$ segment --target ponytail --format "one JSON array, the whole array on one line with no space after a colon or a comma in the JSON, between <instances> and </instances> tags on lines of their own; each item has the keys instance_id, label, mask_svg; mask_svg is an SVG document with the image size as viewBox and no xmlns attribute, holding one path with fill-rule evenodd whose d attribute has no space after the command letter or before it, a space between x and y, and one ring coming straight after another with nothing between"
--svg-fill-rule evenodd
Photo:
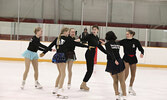
<instances>
[{"instance_id":1,"label":"ponytail","mask_svg":"<svg viewBox=\"0 0 167 100\"><path fill-rule=\"evenodd\" d=\"M59 35L56 42L57 46L57 49L59 49L60 37L61 39L61 34L59 34Z\"/></svg>"},{"instance_id":2,"label":"ponytail","mask_svg":"<svg viewBox=\"0 0 167 100\"><path fill-rule=\"evenodd\" d=\"M61 38L61 34L63 34L63 33L68 31L70 29L66 27L65 27L63 28L62 28L61 32L58 37L56 42L57 46L57 49L59 49L60 42Z\"/></svg>"},{"instance_id":3,"label":"ponytail","mask_svg":"<svg viewBox=\"0 0 167 100\"><path fill-rule=\"evenodd\" d=\"M131 30L127 30L127 32L131 33L130 34L134 36L135 34L135 32Z\"/></svg>"},{"instance_id":4,"label":"ponytail","mask_svg":"<svg viewBox=\"0 0 167 100\"><path fill-rule=\"evenodd\" d=\"M40 27L36 27L34 31L35 34L37 34L37 32L38 32L43 29Z\"/></svg>"}]
</instances>

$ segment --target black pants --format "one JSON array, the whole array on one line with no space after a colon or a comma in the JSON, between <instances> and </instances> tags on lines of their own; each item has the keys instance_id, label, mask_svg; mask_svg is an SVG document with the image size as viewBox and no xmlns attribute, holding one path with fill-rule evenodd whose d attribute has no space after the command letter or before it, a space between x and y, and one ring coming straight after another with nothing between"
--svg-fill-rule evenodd
<instances>
[{"instance_id":1,"label":"black pants","mask_svg":"<svg viewBox=\"0 0 167 100\"><path fill-rule=\"evenodd\" d=\"M88 82L88 81L90 78L93 72L94 66L94 59L95 53L95 49L91 49L90 51L89 48L86 52L85 57L86 59L87 71L83 80L84 82Z\"/></svg>"}]
</instances>

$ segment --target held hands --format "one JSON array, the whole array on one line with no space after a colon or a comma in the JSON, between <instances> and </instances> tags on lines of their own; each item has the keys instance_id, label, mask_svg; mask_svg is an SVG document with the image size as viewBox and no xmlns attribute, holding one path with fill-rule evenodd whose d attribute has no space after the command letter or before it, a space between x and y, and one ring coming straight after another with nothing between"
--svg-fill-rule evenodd
<instances>
[{"instance_id":1,"label":"held hands","mask_svg":"<svg viewBox=\"0 0 167 100\"><path fill-rule=\"evenodd\" d=\"M119 62L116 60L115 59L115 64L118 65L119 65Z\"/></svg>"},{"instance_id":2,"label":"held hands","mask_svg":"<svg viewBox=\"0 0 167 100\"><path fill-rule=\"evenodd\" d=\"M104 44L105 46L105 42L101 40L99 40L103 46Z\"/></svg>"},{"instance_id":3,"label":"held hands","mask_svg":"<svg viewBox=\"0 0 167 100\"><path fill-rule=\"evenodd\" d=\"M144 55L142 54L140 54L140 58L143 58Z\"/></svg>"},{"instance_id":4,"label":"held hands","mask_svg":"<svg viewBox=\"0 0 167 100\"><path fill-rule=\"evenodd\" d=\"M91 50L91 49L96 47L92 46L89 46L89 50Z\"/></svg>"},{"instance_id":5,"label":"held hands","mask_svg":"<svg viewBox=\"0 0 167 100\"><path fill-rule=\"evenodd\" d=\"M41 52L40 57L42 57L46 54L42 53Z\"/></svg>"},{"instance_id":6,"label":"held hands","mask_svg":"<svg viewBox=\"0 0 167 100\"><path fill-rule=\"evenodd\" d=\"M55 52L56 50L57 49L52 49L52 52Z\"/></svg>"},{"instance_id":7,"label":"held hands","mask_svg":"<svg viewBox=\"0 0 167 100\"><path fill-rule=\"evenodd\" d=\"M42 53L41 52L40 57L42 57L46 54ZM55 52L56 50L57 49L52 49L52 52Z\"/></svg>"},{"instance_id":8,"label":"held hands","mask_svg":"<svg viewBox=\"0 0 167 100\"><path fill-rule=\"evenodd\" d=\"M80 42L80 39L75 39L77 40L73 40L76 42Z\"/></svg>"}]
</instances>

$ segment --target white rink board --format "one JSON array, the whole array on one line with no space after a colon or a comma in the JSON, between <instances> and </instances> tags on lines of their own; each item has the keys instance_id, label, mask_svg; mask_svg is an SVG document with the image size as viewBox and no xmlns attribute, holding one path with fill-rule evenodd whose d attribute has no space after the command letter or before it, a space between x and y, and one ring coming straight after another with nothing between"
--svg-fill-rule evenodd
<instances>
[{"instance_id":1,"label":"white rink board","mask_svg":"<svg viewBox=\"0 0 167 100\"><path fill-rule=\"evenodd\" d=\"M17 58L24 58L21 55L26 49L28 46L29 41L14 41L0 40L0 57L4 57ZM144 47L145 53L144 58L142 59L138 56L140 56L140 53L137 49L137 55L139 62L139 64L148 64L163 65L167 65L167 60L166 62L167 57L166 54L167 56L167 48L156 48ZM75 50L77 58L77 61L85 61L85 53L87 49L85 48L76 47L76 50ZM106 62L106 55L104 54L98 49L97 58L97 62ZM51 59L55 52L48 52L43 58L39 58L42 59ZM51 43L49 42L41 42L47 46ZM121 56L123 56L123 51L122 46L120 52ZM42 51L38 51L39 55L41 52Z\"/></svg>"}]
</instances>

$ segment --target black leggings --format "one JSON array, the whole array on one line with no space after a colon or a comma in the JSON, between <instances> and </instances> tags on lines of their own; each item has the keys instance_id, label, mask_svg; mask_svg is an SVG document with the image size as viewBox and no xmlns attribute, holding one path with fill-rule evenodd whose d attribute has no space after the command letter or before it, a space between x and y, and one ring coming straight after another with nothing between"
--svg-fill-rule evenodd
<instances>
[{"instance_id":1,"label":"black leggings","mask_svg":"<svg viewBox=\"0 0 167 100\"><path fill-rule=\"evenodd\" d=\"M94 59L95 53L95 49L91 49L90 51L89 48L86 52L85 57L86 59L87 71L83 80L84 82L88 82L88 81L90 78L93 72L94 66Z\"/></svg>"}]
</instances>

